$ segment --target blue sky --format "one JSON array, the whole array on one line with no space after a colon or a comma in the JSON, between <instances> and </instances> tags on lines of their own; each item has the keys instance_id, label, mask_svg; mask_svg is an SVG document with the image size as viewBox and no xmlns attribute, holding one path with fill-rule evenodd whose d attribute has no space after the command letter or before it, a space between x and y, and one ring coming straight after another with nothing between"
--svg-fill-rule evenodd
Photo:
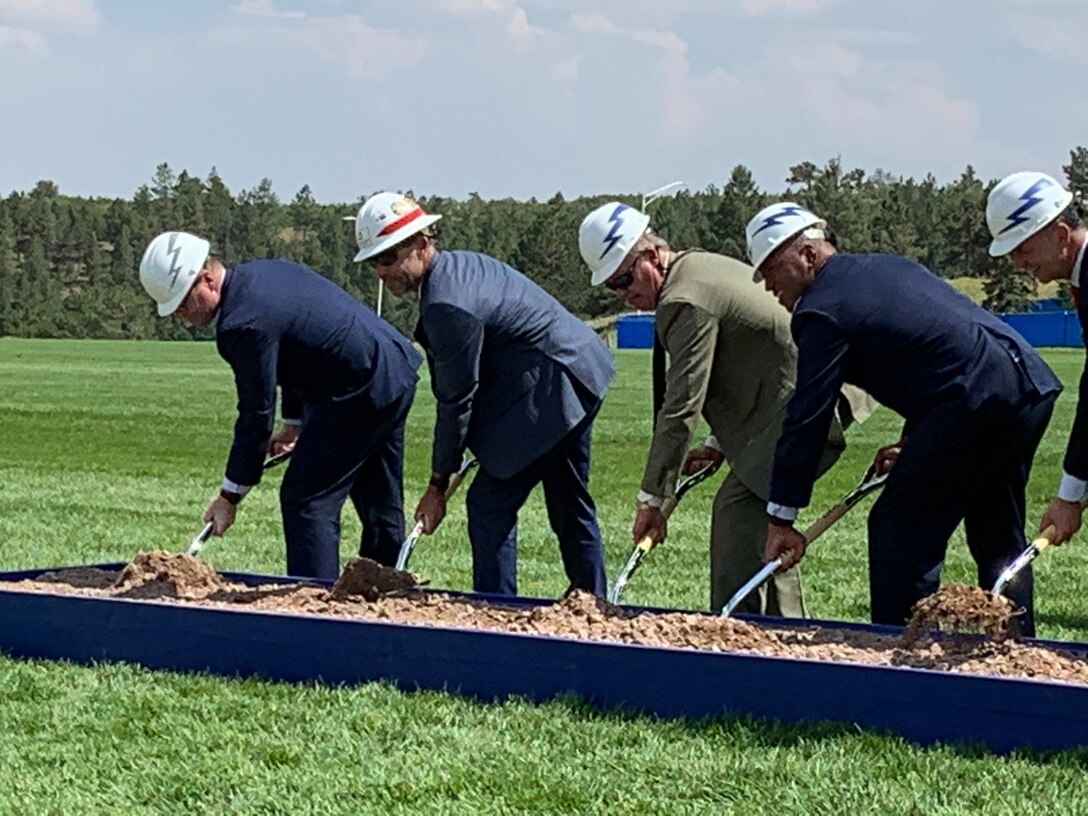
<instances>
[{"instance_id":1,"label":"blue sky","mask_svg":"<svg viewBox=\"0 0 1088 816\"><path fill-rule=\"evenodd\" d=\"M677 179L696 189L722 184L735 164L746 164L766 190L781 191L790 165L840 156L846 166L919 177L931 172L942 182L956 177L969 162L987 180L1024 168L1058 173L1072 146L1088 143L1088 105L1082 104L1080 77L1087 62L1088 2L1073 0L261 0L162 2L158 0L0 0L0 196L50 178L69 194L129 197L161 161L203 177L214 166L235 193L269 177L285 201L308 183L319 201L349 201L386 187L462 198L472 191L489 198L647 191Z\"/></svg>"}]
</instances>

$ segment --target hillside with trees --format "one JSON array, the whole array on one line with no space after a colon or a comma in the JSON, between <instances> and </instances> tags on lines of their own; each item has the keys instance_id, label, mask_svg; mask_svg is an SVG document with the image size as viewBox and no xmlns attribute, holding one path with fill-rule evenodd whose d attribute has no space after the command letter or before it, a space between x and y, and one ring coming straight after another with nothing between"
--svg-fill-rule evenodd
<instances>
[{"instance_id":1,"label":"hillside with trees","mask_svg":"<svg viewBox=\"0 0 1088 816\"><path fill-rule=\"evenodd\" d=\"M252 258L285 257L307 264L373 306L378 288L371 268L354 262L353 226L343 218L355 214L361 202L318 204L307 185L284 203L266 178L252 190L230 191L213 168L204 179L162 164L130 200L70 197L48 180L0 199L0 336L177 339L210 336L210 329L189 330L175 321L159 319L137 280L137 267L145 245L162 230L182 229L205 236L227 265ZM931 175L919 180L843 167L838 158L821 166L806 161L792 167L781 191L761 191L747 168L738 164L723 184L656 200L651 207L652 225L676 248L700 247L744 258L744 224L761 206L779 198L792 198L829 219L842 250L891 252L915 258L941 277L981 279L988 309L1016 312L1035 295L1033 279L988 256L984 203L995 180L983 181L969 165L955 181L940 185ZM577 249L577 228L586 212L613 198L639 207L639 193L612 193L569 200L558 193L546 201L485 200L473 193L462 201L409 191L427 210L445 215L440 224L440 246L483 251L520 269L561 300L572 311L588 319L620 312L621 303L602 287L592 288ZM1071 189L1081 194L1088 188L1088 148L1075 147L1064 170ZM384 298L384 316L406 331L414 321L414 301Z\"/></svg>"}]
</instances>

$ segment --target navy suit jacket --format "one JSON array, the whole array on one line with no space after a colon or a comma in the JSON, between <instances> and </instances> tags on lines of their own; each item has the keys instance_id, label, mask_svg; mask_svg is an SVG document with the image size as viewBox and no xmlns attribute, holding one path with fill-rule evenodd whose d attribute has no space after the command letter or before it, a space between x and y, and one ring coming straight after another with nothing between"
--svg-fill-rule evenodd
<instances>
[{"instance_id":1,"label":"navy suit jacket","mask_svg":"<svg viewBox=\"0 0 1088 816\"><path fill-rule=\"evenodd\" d=\"M216 325L216 340L219 353L232 367L238 392L238 416L226 471L227 479L245 487L259 483L266 446L274 424L277 384L282 387L284 418L301 418L306 405L360 396L364 406L378 409L390 404L413 388L422 359L404 336L337 285L304 266L283 260L258 260L226 270Z\"/></svg>"},{"instance_id":2,"label":"navy suit jacket","mask_svg":"<svg viewBox=\"0 0 1088 816\"><path fill-rule=\"evenodd\" d=\"M915 262L896 256L835 254L829 258L795 308L790 326L798 349L798 386L788 406L785 425L776 449L770 501L797 508L807 505L841 385L845 382L859 387L905 418L904 436L935 407L953 402L978 422L981 408L997 404L1015 408L1045 394L1061 391L1061 385L1047 365L1018 333Z\"/></svg>"},{"instance_id":3,"label":"navy suit jacket","mask_svg":"<svg viewBox=\"0 0 1088 816\"><path fill-rule=\"evenodd\" d=\"M1078 400L1074 422L1063 462L1063 471L1079 479L1088 480L1088 357L1079 383ZM1088 292L1084 289L1088 281L1088 272L1083 268L1087 265L1082 257L1080 271L1078 278L1081 283L1076 299L1077 311L1084 339L1088 342Z\"/></svg>"},{"instance_id":4,"label":"navy suit jacket","mask_svg":"<svg viewBox=\"0 0 1088 816\"><path fill-rule=\"evenodd\" d=\"M598 336L550 295L515 269L487 255L462 251L443 251L435 253L421 286L420 319L415 336L427 350L437 408L432 468L444 474L457 470L466 447L472 450L483 468L499 478L510 478L559 442L575 426L598 407L614 372L611 355Z\"/></svg>"}]
</instances>

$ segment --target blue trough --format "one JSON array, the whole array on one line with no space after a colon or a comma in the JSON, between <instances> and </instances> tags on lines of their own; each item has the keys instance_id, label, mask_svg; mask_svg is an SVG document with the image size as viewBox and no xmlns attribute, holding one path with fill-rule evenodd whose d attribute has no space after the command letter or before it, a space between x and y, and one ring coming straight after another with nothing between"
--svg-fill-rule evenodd
<instances>
[{"instance_id":1,"label":"blue trough","mask_svg":"<svg viewBox=\"0 0 1088 816\"><path fill-rule=\"evenodd\" d=\"M1056 750L1088 746L1088 686L927 670L597 642L456 628L419 626L308 615L229 610L165 602L0 590L0 650L17 657L72 660L77 662L128 661L151 668L339 684L386 680L403 689L444 690L488 701L519 695L539 702L571 693L598 707L641 712L669 718L744 714L791 723L826 720L891 732L918 743L976 743L1002 754L1016 748ZM892 627L810 620L802 623L866 633L896 634ZM225 573L226 579L254 586L289 581L281 577ZM1040 645L1088 654L1088 644L1036 641ZM46 570L0 573L0 581L34 578ZM515 599L514 604L538 605L551 603L540 599ZM102 569L122 569L122 564L104 564Z\"/></svg>"}]
</instances>

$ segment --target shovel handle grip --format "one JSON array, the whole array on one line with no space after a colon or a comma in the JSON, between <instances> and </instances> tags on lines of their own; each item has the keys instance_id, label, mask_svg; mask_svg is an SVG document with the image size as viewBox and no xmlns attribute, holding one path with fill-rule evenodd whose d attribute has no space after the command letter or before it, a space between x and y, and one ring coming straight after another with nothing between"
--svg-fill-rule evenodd
<instances>
[{"instance_id":1,"label":"shovel handle grip","mask_svg":"<svg viewBox=\"0 0 1088 816\"><path fill-rule=\"evenodd\" d=\"M1053 546L1053 541L1057 533L1055 525L1049 525L1033 540L1031 546L1040 551L1049 547Z\"/></svg>"}]
</instances>

